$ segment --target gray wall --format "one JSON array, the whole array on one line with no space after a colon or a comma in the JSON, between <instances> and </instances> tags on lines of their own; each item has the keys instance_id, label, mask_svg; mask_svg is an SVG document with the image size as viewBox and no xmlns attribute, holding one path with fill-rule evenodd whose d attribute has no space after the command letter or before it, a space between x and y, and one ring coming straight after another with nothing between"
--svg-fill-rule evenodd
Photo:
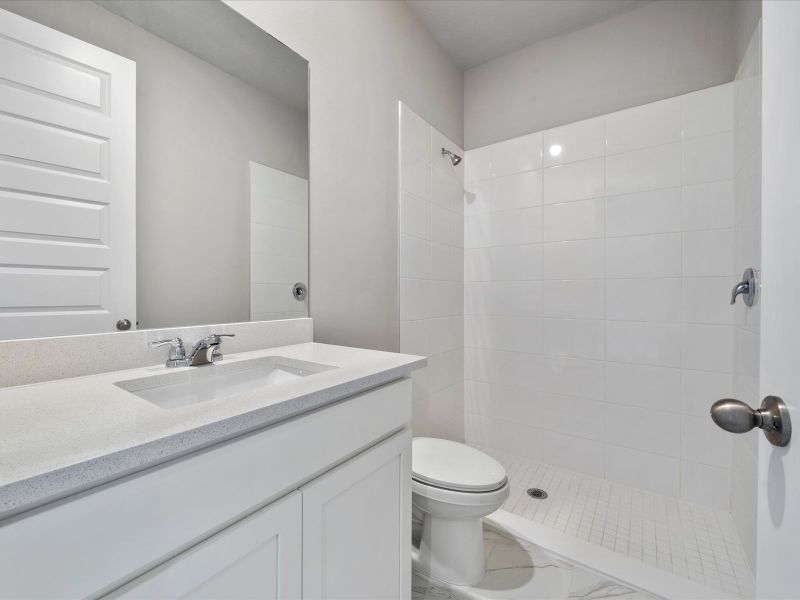
<instances>
[{"instance_id":1,"label":"gray wall","mask_svg":"<svg viewBox=\"0 0 800 600\"><path fill-rule=\"evenodd\" d=\"M744 58L752 38L754 32L761 18L762 8L762 0L737 0L735 10L735 37L736 60L737 68Z\"/></svg>"},{"instance_id":2,"label":"gray wall","mask_svg":"<svg viewBox=\"0 0 800 600\"><path fill-rule=\"evenodd\" d=\"M338 2L288 1L253 2L232 0L230 4L310 61L311 204L310 209L310 313L315 322L315 340L389 350L399 348L398 281L397 257L398 249L398 99L402 101L460 145L463 139L463 79L461 74L402 2Z\"/></svg>"},{"instance_id":3,"label":"gray wall","mask_svg":"<svg viewBox=\"0 0 800 600\"><path fill-rule=\"evenodd\" d=\"M548 39L467 71L465 75L465 147L469 149L586 118L674 96L731 81L737 69L736 3L722 0L658 0L575 32Z\"/></svg>"},{"instance_id":4,"label":"gray wall","mask_svg":"<svg viewBox=\"0 0 800 600\"><path fill-rule=\"evenodd\" d=\"M249 320L249 160L254 161L307 178L308 174L307 115L275 99L88 1L2 1L1 7L136 61L137 67L137 313L142 327L164 327Z\"/></svg>"}]
</instances>

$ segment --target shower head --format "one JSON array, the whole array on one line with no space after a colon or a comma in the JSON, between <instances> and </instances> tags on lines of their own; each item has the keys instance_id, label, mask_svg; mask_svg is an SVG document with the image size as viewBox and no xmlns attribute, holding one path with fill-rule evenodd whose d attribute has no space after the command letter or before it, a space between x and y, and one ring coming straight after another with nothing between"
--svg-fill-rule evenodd
<instances>
[{"instance_id":1,"label":"shower head","mask_svg":"<svg viewBox=\"0 0 800 600\"><path fill-rule=\"evenodd\" d=\"M457 166L462 160L462 157L442 147L441 152L442 156L448 156L451 161L453 166Z\"/></svg>"}]
</instances>

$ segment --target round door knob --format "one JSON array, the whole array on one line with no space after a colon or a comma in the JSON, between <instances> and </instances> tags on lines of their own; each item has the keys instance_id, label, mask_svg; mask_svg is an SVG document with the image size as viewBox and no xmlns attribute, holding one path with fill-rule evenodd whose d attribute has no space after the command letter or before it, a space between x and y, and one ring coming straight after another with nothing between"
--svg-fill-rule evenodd
<instances>
[{"instance_id":1,"label":"round door knob","mask_svg":"<svg viewBox=\"0 0 800 600\"><path fill-rule=\"evenodd\" d=\"M758 412L743 402L735 399L723 399L714 403L711 408L711 418L718 426L727 431L734 433L744 433L760 425L761 418Z\"/></svg>"},{"instance_id":2,"label":"round door knob","mask_svg":"<svg viewBox=\"0 0 800 600\"><path fill-rule=\"evenodd\" d=\"M298 301L303 301L306 297L308 293L307 287L303 282L298 282L293 285L292 292L294 298Z\"/></svg>"},{"instance_id":3,"label":"round door knob","mask_svg":"<svg viewBox=\"0 0 800 600\"><path fill-rule=\"evenodd\" d=\"M129 319L124 318L116 321L116 329L120 331L125 331L130 330L132 324Z\"/></svg>"},{"instance_id":4,"label":"round door knob","mask_svg":"<svg viewBox=\"0 0 800 600\"><path fill-rule=\"evenodd\" d=\"M785 446L789 444L791 437L791 421L788 408L781 398L774 396L768 396L763 399L760 409L754 409L743 402L735 399L723 399L714 403L711 408L711 418L720 428L733 433L744 433L756 427L761 428L769 442L776 446Z\"/></svg>"}]
</instances>

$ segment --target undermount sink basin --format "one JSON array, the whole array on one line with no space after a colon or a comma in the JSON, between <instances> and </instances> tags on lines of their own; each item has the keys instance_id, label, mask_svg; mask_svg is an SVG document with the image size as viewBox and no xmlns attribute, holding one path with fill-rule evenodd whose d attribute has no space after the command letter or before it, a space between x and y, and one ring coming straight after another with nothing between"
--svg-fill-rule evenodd
<instances>
[{"instance_id":1,"label":"undermount sink basin","mask_svg":"<svg viewBox=\"0 0 800 600\"><path fill-rule=\"evenodd\" d=\"M219 363L198 367L185 367L177 369L173 372L117 382L114 385L162 408L172 409L231 396L240 393L269 388L273 386L293 381L335 368L329 365L314 363L278 356L272 356L229 363Z\"/></svg>"}]
</instances>

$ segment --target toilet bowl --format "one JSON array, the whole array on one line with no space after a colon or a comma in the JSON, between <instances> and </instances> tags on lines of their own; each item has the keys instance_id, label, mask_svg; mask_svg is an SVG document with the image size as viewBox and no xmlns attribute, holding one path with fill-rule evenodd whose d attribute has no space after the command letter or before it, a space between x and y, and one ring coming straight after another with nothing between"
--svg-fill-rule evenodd
<instances>
[{"instance_id":1,"label":"toilet bowl","mask_svg":"<svg viewBox=\"0 0 800 600\"><path fill-rule=\"evenodd\" d=\"M418 437L412 441L412 502L424 515L417 567L436 579L455 585L476 585L485 576L482 518L498 509L509 496L509 485L505 470L499 462L480 451L463 444L442 439Z\"/></svg>"}]
</instances>

